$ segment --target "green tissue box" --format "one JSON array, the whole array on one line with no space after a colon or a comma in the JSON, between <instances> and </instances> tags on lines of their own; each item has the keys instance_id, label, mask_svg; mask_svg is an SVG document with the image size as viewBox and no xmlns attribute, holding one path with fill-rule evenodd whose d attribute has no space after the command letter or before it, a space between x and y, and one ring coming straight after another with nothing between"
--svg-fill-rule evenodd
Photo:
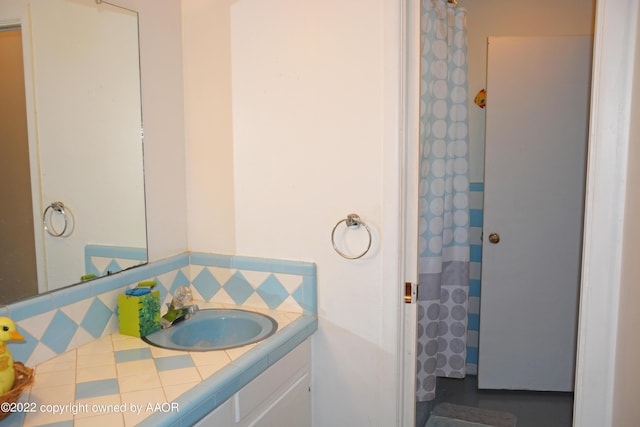
<instances>
[{"instance_id":1,"label":"green tissue box","mask_svg":"<svg viewBox=\"0 0 640 427\"><path fill-rule=\"evenodd\" d=\"M133 336L142 337L161 329L160 318L160 291L154 291L141 296L123 295L125 294L118 295L118 309L119 331L121 334Z\"/></svg>"}]
</instances>

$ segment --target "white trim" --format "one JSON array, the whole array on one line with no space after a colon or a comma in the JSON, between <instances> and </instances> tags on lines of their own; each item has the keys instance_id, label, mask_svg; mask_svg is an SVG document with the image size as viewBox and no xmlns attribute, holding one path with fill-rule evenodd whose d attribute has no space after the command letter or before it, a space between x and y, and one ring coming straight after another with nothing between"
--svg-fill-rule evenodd
<instances>
[{"instance_id":1,"label":"white trim","mask_svg":"<svg viewBox=\"0 0 640 427\"><path fill-rule=\"evenodd\" d=\"M627 171L627 153L629 137L631 79L633 75L633 56L636 34L637 0L598 0L597 5L593 68L589 156L587 168L587 180L583 258L574 412L574 425L582 427L611 427L615 376L615 355L620 288L625 194Z\"/></svg>"},{"instance_id":2,"label":"white trim","mask_svg":"<svg viewBox=\"0 0 640 427\"><path fill-rule=\"evenodd\" d=\"M404 22L405 4L404 0L385 0L383 4L384 52L384 91L383 168L383 221L381 241L383 242L382 261L383 287L381 291L381 306L383 315L379 317L382 349L379 375L381 387L379 398L380 418L375 424L381 426L400 426L403 415L403 396L402 392L403 374L403 315L401 285L403 278L403 264L404 260L403 241L403 210L404 206L403 187L403 147L405 138L404 121L404 61L406 46L404 38ZM396 397L390 403L390 396Z\"/></svg>"},{"instance_id":3,"label":"white trim","mask_svg":"<svg viewBox=\"0 0 640 427\"><path fill-rule=\"evenodd\" d=\"M403 209L401 218L403 223L403 239L402 246L404 282L411 282L417 286L418 277L417 252L418 220L419 138L420 28L420 2L416 0L409 0L404 3L402 18L402 53L403 83L402 88L403 100L401 117L404 129L403 138L400 143L402 152L401 158ZM401 344L402 363L401 374L401 406L402 414L400 426L414 427L416 415L415 409L416 369L417 301L412 304L406 304L401 300L402 325Z\"/></svg>"}]
</instances>

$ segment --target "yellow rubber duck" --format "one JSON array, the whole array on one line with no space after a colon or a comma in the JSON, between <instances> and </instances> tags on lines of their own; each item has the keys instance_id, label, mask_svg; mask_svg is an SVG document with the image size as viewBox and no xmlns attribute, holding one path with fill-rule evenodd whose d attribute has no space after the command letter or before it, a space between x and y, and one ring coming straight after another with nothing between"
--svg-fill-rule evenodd
<instances>
[{"instance_id":1,"label":"yellow rubber duck","mask_svg":"<svg viewBox=\"0 0 640 427\"><path fill-rule=\"evenodd\" d=\"M17 330L14 322L9 317L0 317L0 393L5 393L11 390L14 384L15 378L14 363L12 355L5 342L11 340L24 340L24 338Z\"/></svg>"}]
</instances>

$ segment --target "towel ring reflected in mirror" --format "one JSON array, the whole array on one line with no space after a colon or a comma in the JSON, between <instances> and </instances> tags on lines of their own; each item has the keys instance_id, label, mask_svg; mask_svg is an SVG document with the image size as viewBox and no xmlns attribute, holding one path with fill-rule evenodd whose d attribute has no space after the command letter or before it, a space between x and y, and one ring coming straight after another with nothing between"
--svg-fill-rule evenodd
<instances>
[{"instance_id":1,"label":"towel ring reflected in mirror","mask_svg":"<svg viewBox=\"0 0 640 427\"><path fill-rule=\"evenodd\" d=\"M63 202L53 202L44 210L43 217L43 223L45 231L53 237L66 237L70 235L73 229L73 215L68 207L65 206ZM56 230L53 222L54 220L54 214L62 215L64 221L64 225L61 231Z\"/></svg>"},{"instance_id":2,"label":"towel ring reflected in mirror","mask_svg":"<svg viewBox=\"0 0 640 427\"><path fill-rule=\"evenodd\" d=\"M364 256L368 252L371 247L372 241L372 234L369 226L360 219L359 215L355 214L349 214L346 218L339 221L334 227L331 234L331 241L334 249L338 254L344 258L349 259L358 259ZM350 255L346 254L339 249L336 244L335 239L335 232L339 225L344 222L347 228L351 228L356 229L362 225L366 230L368 234L368 243L366 249L361 253L357 255Z\"/></svg>"}]
</instances>

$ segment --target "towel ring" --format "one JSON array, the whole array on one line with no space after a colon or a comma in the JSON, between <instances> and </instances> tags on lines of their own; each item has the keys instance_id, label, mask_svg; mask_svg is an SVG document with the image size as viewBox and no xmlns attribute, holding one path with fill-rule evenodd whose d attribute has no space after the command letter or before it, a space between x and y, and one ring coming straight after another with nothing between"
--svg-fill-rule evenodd
<instances>
[{"instance_id":1,"label":"towel ring","mask_svg":"<svg viewBox=\"0 0 640 427\"><path fill-rule=\"evenodd\" d=\"M43 214L43 220L44 228L47 232L49 234L54 237L64 237L65 233L67 230L69 224L68 215L68 210L65 210L65 205L61 202L52 202L45 210ZM55 229L53 225L52 218L54 212L62 215L64 219L64 225L63 230L59 232Z\"/></svg>"},{"instance_id":2,"label":"towel ring","mask_svg":"<svg viewBox=\"0 0 640 427\"><path fill-rule=\"evenodd\" d=\"M358 259L365 255L369 250L371 246L372 242L372 236L371 231L367 224L363 222L357 214L349 214L346 218L339 221L334 227L331 234L331 240L334 250L341 256L347 259ZM349 255L344 253L337 248L335 241L335 232L338 227L343 221L348 228L359 228L361 224L366 230L368 234L369 239L368 244L366 248L363 252L358 255Z\"/></svg>"}]
</instances>

